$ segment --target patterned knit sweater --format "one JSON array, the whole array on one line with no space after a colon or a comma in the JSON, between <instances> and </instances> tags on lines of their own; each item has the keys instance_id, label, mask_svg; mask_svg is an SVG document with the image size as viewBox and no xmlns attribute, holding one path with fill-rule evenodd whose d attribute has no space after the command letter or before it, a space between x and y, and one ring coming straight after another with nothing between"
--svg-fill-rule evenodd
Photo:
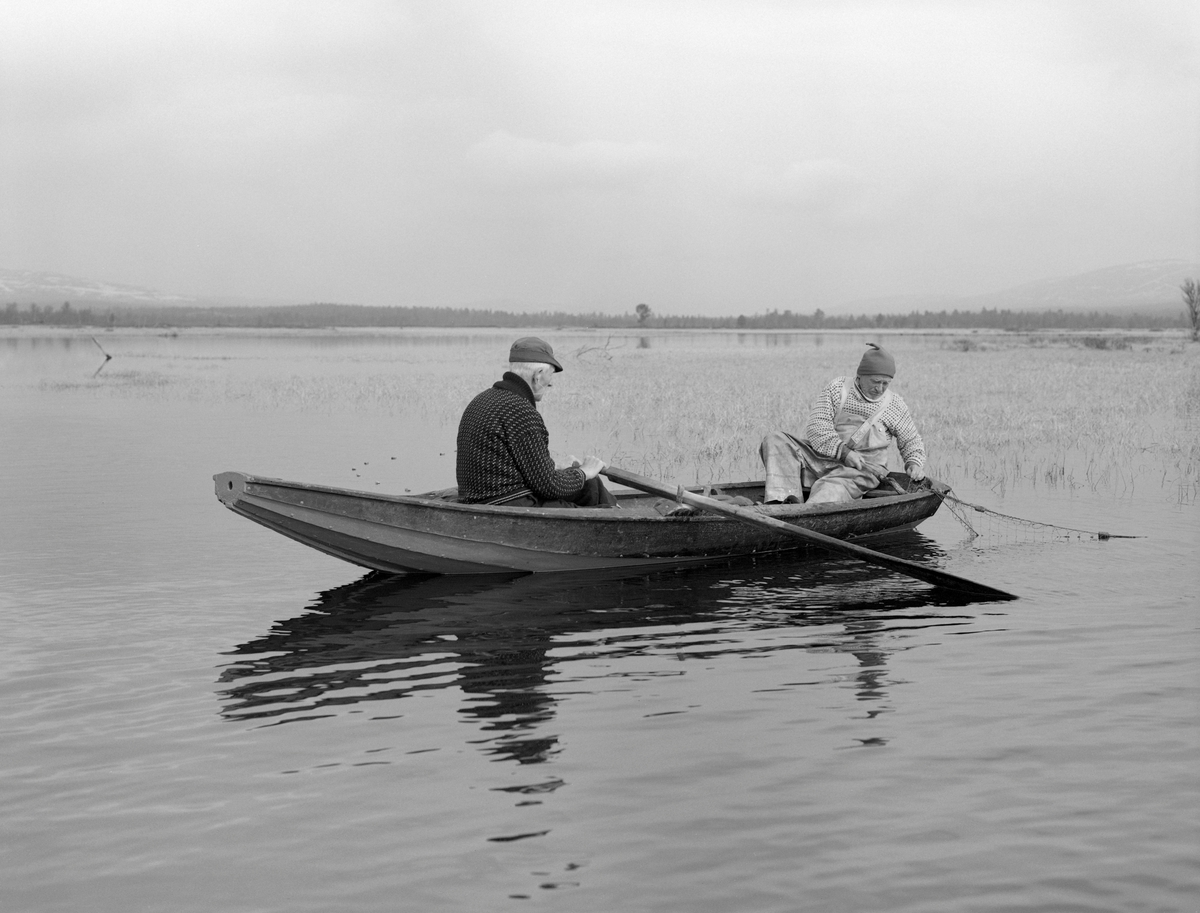
<instances>
[{"instance_id":1,"label":"patterned knit sweater","mask_svg":"<svg viewBox=\"0 0 1200 913\"><path fill-rule=\"evenodd\" d=\"M542 499L573 500L582 490L587 478L579 468L556 469L548 449L549 435L529 386L516 374L505 372L503 379L476 396L466 408L460 421L457 438L456 474L460 501L477 503L528 489Z\"/></svg>"},{"instance_id":2,"label":"patterned knit sweater","mask_svg":"<svg viewBox=\"0 0 1200 913\"><path fill-rule=\"evenodd\" d=\"M834 426L834 418L841 407L843 386L848 385L844 409L847 413L859 417L864 421L872 416L879 404L865 399L858 390L853 378L840 377L833 380L818 396L811 409L804 431L804 437L817 453L840 461L844 459L846 448ZM892 393L891 401L880 420L887 432L895 439L906 467L924 466L926 455L924 446L908 407L899 395Z\"/></svg>"}]
</instances>

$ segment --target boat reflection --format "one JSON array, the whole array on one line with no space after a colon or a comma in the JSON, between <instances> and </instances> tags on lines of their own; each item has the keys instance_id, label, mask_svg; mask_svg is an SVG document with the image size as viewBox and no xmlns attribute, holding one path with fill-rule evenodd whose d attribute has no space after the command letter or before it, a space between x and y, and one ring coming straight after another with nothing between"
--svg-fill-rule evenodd
<instances>
[{"instance_id":1,"label":"boat reflection","mask_svg":"<svg viewBox=\"0 0 1200 913\"><path fill-rule=\"evenodd\" d=\"M537 575L498 577L399 577L374 574L324 593L304 614L275 623L271 631L230 651L233 660L220 675L225 719L269 725L328 717L365 702L392 702L429 689L457 688L465 699L459 712L486 733L482 749L498 758L533 764L557 751L557 739L545 731L559 697L548 686L570 661L657 652L682 661L789 648L849 653L860 663L855 692L860 700L879 703L884 698L887 650L880 643L899 628L965 624L973 618L952 610L971 601L852 561L797 562L794 555L742 560L714 567L633 574ZM887 550L914 560L935 562L940 549L918 533L908 533ZM754 631L807 627L802 638L760 638Z\"/></svg>"}]
</instances>

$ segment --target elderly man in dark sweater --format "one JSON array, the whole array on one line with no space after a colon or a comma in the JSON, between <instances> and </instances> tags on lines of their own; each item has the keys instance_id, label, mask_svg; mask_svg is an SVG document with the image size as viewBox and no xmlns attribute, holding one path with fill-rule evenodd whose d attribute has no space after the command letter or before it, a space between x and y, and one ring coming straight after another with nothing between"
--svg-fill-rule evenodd
<instances>
[{"instance_id":1,"label":"elderly man in dark sweater","mask_svg":"<svg viewBox=\"0 0 1200 913\"><path fill-rule=\"evenodd\" d=\"M509 370L492 387L477 395L464 411L458 428L456 472L460 502L549 507L611 506L616 502L598 477L605 463L592 455L566 469L556 469L548 448L549 434L536 406L552 383L553 375L563 369L547 343L535 337L518 339L509 350Z\"/></svg>"}]
</instances>

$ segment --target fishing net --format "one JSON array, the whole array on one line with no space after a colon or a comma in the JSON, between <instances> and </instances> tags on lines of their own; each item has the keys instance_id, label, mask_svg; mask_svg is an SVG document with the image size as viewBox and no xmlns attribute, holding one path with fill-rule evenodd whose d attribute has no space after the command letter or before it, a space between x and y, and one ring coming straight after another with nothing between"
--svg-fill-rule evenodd
<instances>
[{"instance_id":1,"label":"fishing net","mask_svg":"<svg viewBox=\"0 0 1200 913\"><path fill-rule=\"evenodd\" d=\"M1030 520L1006 514L962 500L949 491L942 493L942 501L973 538L979 537L1006 543L1032 541L1105 540L1120 538L1141 538L1136 536L1114 534L1102 531L1088 531Z\"/></svg>"}]
</instances>

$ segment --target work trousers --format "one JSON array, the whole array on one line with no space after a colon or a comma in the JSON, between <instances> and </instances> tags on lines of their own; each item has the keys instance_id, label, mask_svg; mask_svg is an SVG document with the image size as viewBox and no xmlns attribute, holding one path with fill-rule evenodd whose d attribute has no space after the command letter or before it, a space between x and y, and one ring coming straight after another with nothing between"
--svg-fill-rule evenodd
<instances>
[{"instance_id":1,"label":"work trousers","mask_svg":"<svg viewBox=\"0 0 1200 913\"><path fill-rule=\"evenodd\" d=\"M855 500L879 485L879 477L867 470L857 470L817 454L809 444L785 432L776 431L767 435L760 444L760 454L766 470L764 501L784 501L789 495L807 503L831 503ZM810 489L808 499L804 497L804 488Z\"/></svg>"}]
</instances>

